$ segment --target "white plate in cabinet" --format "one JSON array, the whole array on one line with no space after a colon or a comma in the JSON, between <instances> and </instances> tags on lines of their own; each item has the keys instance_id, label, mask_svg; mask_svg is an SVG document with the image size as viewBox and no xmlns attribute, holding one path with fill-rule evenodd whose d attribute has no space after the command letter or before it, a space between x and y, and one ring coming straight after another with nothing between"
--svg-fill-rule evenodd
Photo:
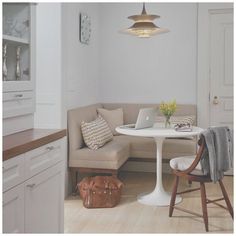
<instances>
[{"instance_id":1,"label":"white plate in cabinet","mask_svg":"<svg viewBox=\"0 0 236 236\"><path fill-rule=\"evenodd\" d=\"M3 192L4 192L9 189L24 181L25 176L24 175L24 154L22 154L20 155L10 159L3 162L2 172L3 178Z\"/></svg>"},{"instance_id":2,"label":"white plate in cabinet","mask_svg":"<svg viewBox=\"0 0 236 236\"><path fill-rule=\"evenodd\" d=\"M62 161L56 165L44 171L25 182L25 233L63 233L64 209L63 205L64 183L63 175L64 171Z\"/></svg>"},{"instance_id":3,"label":"white plate in cabinet","mask_svg":"<svg viewBox=\"0 0 236 236\"><path fill-rule=\"evenodd\" d=\"M62 149L61 140L57 140L48 144L35 149L26 153L25 154L25 172L26 178L29 178L46 169L54 165L62 160Z\"/></svg>"},{"instance_id":4,"label":"white plate in cabinet","mask_svg":"<svg viewBox=\"0 0 236 236\"><path fill-rule=\"evenodd\" d=\"M3 223L3 233L24 233L24 184L21 184L7 191L3 194L3 205L2 209Z\"/></svg>"},{"instance_id":5,"label":"white plate in cabinet","mask_svg":"<svg viewBox=\"0 0 236 236\"><path fill-rule=\"evenodd\" d=\"M34 112L34 100L33 96L34 96L32 91L27 91L22 92L11 92L3 93L3 118L8 118L22 115L29 114Z\"/></svg>"}]
</instances>

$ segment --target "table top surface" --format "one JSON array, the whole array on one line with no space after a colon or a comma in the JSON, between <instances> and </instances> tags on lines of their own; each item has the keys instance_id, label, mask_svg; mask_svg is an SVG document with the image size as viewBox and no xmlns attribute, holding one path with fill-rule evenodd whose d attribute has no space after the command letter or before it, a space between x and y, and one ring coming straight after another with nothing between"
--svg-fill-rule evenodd
<instances>
[{"instance_id":1,"label":"table top surface","mask_svg":"<svg viewBox=\"0 0 236 236\"><path fill-rule=\"evenodd\" d=\"M167 128L161 127L157 124L154 124L154 126L149 128L140 129L136 130L131 128L128 128L124 126L117 127L116 130L119 133L127 135L145 137L161 137L165 138L172 137L183 137L194 136L198 135L205 130L199 127L193 126L192 127L192 131L184 131L186 132L180 131L175 131L175 129L173 128Z\"/></svg>"}]
</instances>

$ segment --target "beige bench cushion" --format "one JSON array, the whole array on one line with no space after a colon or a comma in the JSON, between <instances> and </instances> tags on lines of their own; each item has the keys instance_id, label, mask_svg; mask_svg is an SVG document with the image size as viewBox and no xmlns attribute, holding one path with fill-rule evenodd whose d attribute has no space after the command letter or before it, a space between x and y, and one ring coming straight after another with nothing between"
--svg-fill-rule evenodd
<instances>
[{"instance_id":1,"label":"beige bench cushion","mask_svg":"<svg viewBox=\"0 0 236 236\"><path fill-rule=\"evenodd\" d=\"M133 136L122 135L114 137L114 141L115 140L122 142L129 143L130 145L130 157L143 158L156 158L156 146L155 142L153 138L137 137ZM172 158L180 156L185 156L194 155L196 152L196 141L194 140L178 139L165 139L163 145L163 158L171 159Z\"/></svg>"},{"instance_id":2,"label":"beige bench cushion","mask_svg":"<svg viewBox=\"0 0 236 236\"><path fill-rule=\"evenodd\" d=\"M77 150L72 153L71 154L69 161L69 166L72 167L96 168L103 169L119 169L120 166L128 159L129 155L129 144L113 140L106 144L102 147L96 150L92 150L86 147Z\"/></svg>"},{"instance_id":3,"label":"beige bench cushion","mask_svg":"<svg viewBox=\"0 0 236 236\"><path fill-rule=\"evenodd\" d=\"M155 142L153 138L139 137L123 135L118 135L120 136L115 136L114 139L115 140L122 142L124 142L130 145L130 157L145 158L156 158L156 146Z\"/></svg>"}]
</instances>

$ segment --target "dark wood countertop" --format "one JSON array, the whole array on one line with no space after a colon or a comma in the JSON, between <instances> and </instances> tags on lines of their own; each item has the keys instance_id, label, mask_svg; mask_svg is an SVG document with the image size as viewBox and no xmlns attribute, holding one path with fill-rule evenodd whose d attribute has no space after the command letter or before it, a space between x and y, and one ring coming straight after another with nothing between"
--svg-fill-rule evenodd
<instances>
[{"instance_id":1,"label":"dark wood countertop","mask_svg":"<svg viewBox=\"0 0 236 236\"><path fill-rule=\"evenodd\" d=\"M64 128L63 130L59 129L30 129L24 131L9 135L3 137L3 161L7 160L18 155L39 147L46 144L59 139L65 136L66 136L66 131Z\"/></svg>"}]
</instances>

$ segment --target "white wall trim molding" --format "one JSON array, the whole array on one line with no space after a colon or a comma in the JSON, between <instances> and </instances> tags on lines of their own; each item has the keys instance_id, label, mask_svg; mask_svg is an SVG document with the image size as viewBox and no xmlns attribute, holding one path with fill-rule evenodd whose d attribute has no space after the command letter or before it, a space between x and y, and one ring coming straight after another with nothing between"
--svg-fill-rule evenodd
<instances>
[{"instance_id":1,"label":"white wall trim molding","mask_svg":"<svg viewBox=\"0 0 236 236\"><path fill-rule=\"evenodd\" d=\"M210 58L209 53L210 53L209 49L210 29L210 23L209 19L211 14L216 14L228 11L228 10L233 9L233 3L199 3L198 6L198 47L197 70L197 106L198 122L198 126L205 128L209 127L210 123L209 101L210 81Z\"/></svg>"}]
</instances>

